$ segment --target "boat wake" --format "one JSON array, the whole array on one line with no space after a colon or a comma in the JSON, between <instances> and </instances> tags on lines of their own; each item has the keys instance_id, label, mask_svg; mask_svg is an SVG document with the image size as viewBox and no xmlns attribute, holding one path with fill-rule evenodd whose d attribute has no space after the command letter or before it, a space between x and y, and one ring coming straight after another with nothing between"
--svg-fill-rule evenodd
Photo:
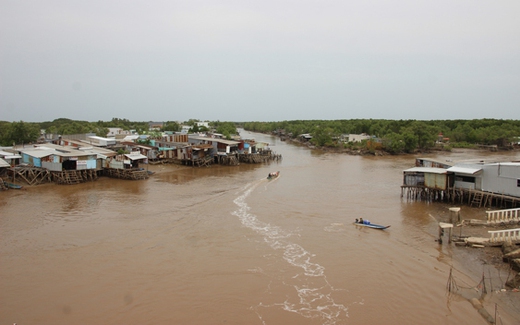
<instances>
[{"instance_id":1,"label":"boat wake","mask_svg":"<svg viewBox=\"0 0 520 325\"><path fill-rule=\"evenodd\" d=\"M292 233L284 230L277 226L263 222L254 214L250 212L246 199L264 179L248 184L234 201L238 208L232 213L240 219L242 224L262 236L264 241L274 250L281 251L284 260L291 265L301 269L301 273L296 274L290 278L282 281L283 285L295 288L296 297L289 297L283 302L266 305L261 303L256 307L252 307L257 313L260 319L265 323L264 317L262 317L261 308L280 307L286 311L298 314L306 318L321 319L323 324L335 324L344 317L348 317L348 310L346 306L336 303L332 297L333 293L341 290L335 289L329 284L325 275L325 267L312 262L313 255L297 244L290 240ZM274 291L272 282L267 291Z\"/></svg>"}]
</instances>

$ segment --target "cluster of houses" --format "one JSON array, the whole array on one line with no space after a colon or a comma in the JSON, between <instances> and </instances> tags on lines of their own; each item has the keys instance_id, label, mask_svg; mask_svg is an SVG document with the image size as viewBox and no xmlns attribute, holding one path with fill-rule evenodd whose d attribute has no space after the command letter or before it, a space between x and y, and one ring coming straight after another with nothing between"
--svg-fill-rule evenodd
<instances>
[{"instance_id":1,"label":"cluster of houses","mask_svg":"<svg viewBox=\"0 0 520 325\"><path fill-rule=\"evenodd\" d=\"M128 179L146 179L150 173L145 167L149 164L172 163L195 166L207 166L214 163L236 165L241 162L256 163L282 158L271 151L268 143L238 138L234 140L225 139L219 134L209 134L165 133L158 137L150 138L109 128L111 137L100 137L93 134L71 135L48 139L42 143L0 148L0 178L20 181L32 185L48 181L64 184L74 184L93 179L100 175Z\"/></svg>"},{"instance_id":2,"label":"cluster of houses","mask_svg":"<svg viewBox=\"0 0 520 325\"><path fill-rule=\"evenodd\" d=\"M517 207L520 203L520 162L500 162L466 161L456 163L449 161L440 161L423 158L416 158L415 167L403 171L403 184L401 188L401 195L413 199L436 200L442 200L465 203L481 207L490 206Z\"/></svg>"},{"instance_id":3,"label":"cluster of houses","mask_svg":"<svg viewBox=\"0 0 520 325\"><path fill-rule=\"evenodd\" d=\"M372 136L365 133L361 133L363 134L342 134L338 137L334 139L340 143L359 142L360 142L368 140L374 140L380 141L374 136ZM313 138L311 134L305 133L307 134L301 134L297 137L300 141L305 142L309 141Z\"/></svg>"}]
</instances>

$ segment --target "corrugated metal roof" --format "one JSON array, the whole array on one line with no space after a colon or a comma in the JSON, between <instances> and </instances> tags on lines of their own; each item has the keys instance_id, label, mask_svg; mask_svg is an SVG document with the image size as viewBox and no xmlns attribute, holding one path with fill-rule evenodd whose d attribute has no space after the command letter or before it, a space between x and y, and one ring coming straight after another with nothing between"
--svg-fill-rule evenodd
<instances>
[{"instance_id":1,"label":"corrugated metal roof","mask_svg":"<svg viewBox=\"0 0 520 325\"><path fill-rule=\"evenodd\" d=\"M447 174L448 172L448 170L443 168L427 167L414 167L403 171L406 172L420 172L438 174Z\"/></svg>"},{"instance_id":2,"label":"corrugated metal roof","mask_svg":"<svg viewBox=\"0 0 520 325\"><path fill-rule=\"evenodd\" d=\"M115 138L109 138L97 136L88 136L89 139L101 140L104 141L111 142L115 141Z\"/></svg>"},{"instance_id":3,"label":"corrugated metal roof","mask_svg":"<svg viewBox=\"0 0 520 325\"><path fill-rule=\"evenodd\" d=\"M121 141L126 141L133 142L133 140L135 140L139 138L139 135L128 135Z\"/></svg>"},{"instance_id":4,"label":"corrugated metal roof","mask_svg":"<svg viewBox=\"0 0 520 325\"><path fill-rule=\"evenodd\" d=\"M240 141L236 141L223 139L206 137L200 136L193 136L189 135L188 139L203 141L210 141L214 142L223 143L227 145L236 145L240 143Z\"/></svg>"},{"instance_id":5,"label":"corrugated metal roof","mask_svg":"<svg viewBox=\"0 0 520 325\"><path fill-rule=\"evenodd\" d=\"M4 160L0 158L0 167L10 167L10 164L8 163Z\"/></svg>"},{"instance_id":6,"label":"corrugated metal roof","mask_svg":"<svg viewBox=\"0 0 520 325\"><path fill-rule=\"evenodd\" d=\"M46 157L52 155L56 153L54 149L29 149L27 150L22 150L21 152L24 154L26 154L33 157L40 158Z\"/></svg>"},{"instance_id":7,"label":"corrugated metal roof","mask_svg":"<svg viewBox=\"0 0 520 325\"><path fill-rule=\"evenodd\" d=\"M115 156L118 154L114 151L109 149L97 147L93 147L90 151L96 154L100 154L104 156L111 157Z\"/></svg>"},{"instance_id":8,"label":"corrugated metal roof","mask_svg":"<svg viewBox=\"0 0 520 325\"><path fill-rule=\"evenodd\" d=\"M213 141L226 144L227 145L236 145L240 143L240 141L227 140L223 139L213 139L210 141Z\"/></svg>"},{"instance_id":9,"label":"corrugated metal roof","mask_svg":"<svg viewBox=\"0 0 520 325\"><path fill-rule=\"evenodd\" d=\"M140 154L125 154L125 156L131 160L147 159L148 157L143 155L139 153Z\"/></svg>"},{"instance_id":10,"label":"corrugated metal roof","mask_svg":"<svg viewBox=\"0 0 520 325\"><path fill-rule=\"evenodd\" d=\"M520 162L501 162L499 163L495 163L494 165L511 166L513 166L520 167ZM494 164L490 164L488 165L492 165Z\"/></svg>"},{"instance_id":11,"label":"corrugated metal roof","mask_svg":"<svg viewBox=\"0 0 520 325\"><path fill-rule=\"evenodd\" d=\"M12 155L8 155L4 156L4 159L18 159L22 158L22 156L14 154Z\"/></svg>"},{"instance_id":12,"label":"corrugated metal roof","mask_svg":"<svg viewBox=\"0 0 520 325\"><path fill-rule=\"evenodd\" d=\"M467 174L474 174L482 170L482 168L473 168L458 166L454 166L447 169L449 172Z\"/></svg>"},{"instance_id":13,"label":"corrugated metal roof","mask_svg":"<svg viewBox=\"0 0 520 325\"><path fill-rule=\"evenodd\" d=\"M445 161L431 158L416 158L416 160L420 160L428 162L432 162L434 163L446 165L453 166L453 161L443 160Z\"/></svg>"},{"instance_id":14,"label":"corrugated metal roof","mask_svg":"<svg viewBox=\"0 0 520 325\"><path fill-rule=\"evenodd\" d=\"M15 154L13 152L9 152L1 150L0 151L0 156L6 156Z\"/></svg>"},{"instance_id":15,"label":"corrugated metal roof","mask_svg":"<svg viewBox=\"0 0 520 325\"><path fill-rule=\"evenodd\" d=\"M82 157L92 155L96 153L82 151L77 149L73 147L62 147L58 149L51 148L47 147L39 147L35 149L25 149L20 151L23 153L32 156L32 157L41 158L53 155L64 157L77 157L81 156Z\"/></svg>"}]
</instances>

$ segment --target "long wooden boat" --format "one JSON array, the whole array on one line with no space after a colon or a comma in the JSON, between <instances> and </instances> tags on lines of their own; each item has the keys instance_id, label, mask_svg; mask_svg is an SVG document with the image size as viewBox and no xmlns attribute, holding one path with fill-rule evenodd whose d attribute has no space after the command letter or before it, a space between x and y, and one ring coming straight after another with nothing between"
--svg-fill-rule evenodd
<instances>
[{"instance_id":1,"label":"long wooden boat","mask_svg":"<svg viewBox=\"0 0 520 325\"><path fill-rule=\"evenodd\" d=\"M383 230L389 228L390 226L391 225L385 226L370 223L368 224L356 222L352 223L357 226L364 227L368 227L370 228Z\"/></svg>"},{"instance_id":2,"label":"long wooden boat","mask_svg":"<svg viewBox=\"0 0 520 325\"><path fill-rule=\"evenodd\" d=\"M267 179L273 179L278 177L280 173L278 170L277 172L273 172L269 173Z\"/></svg>"},{"instance_id":3,"label":"long wooden boat","mask_svg":"<svg viewBox=\"0 0 520 325\"><path fill-rule=\"evenodd\" d=\"M7 182L4 181L5 186L9 187L7 188L16 189L22 189L22 186L20 185L15 184Z\"/></svg>"}]
</instances>

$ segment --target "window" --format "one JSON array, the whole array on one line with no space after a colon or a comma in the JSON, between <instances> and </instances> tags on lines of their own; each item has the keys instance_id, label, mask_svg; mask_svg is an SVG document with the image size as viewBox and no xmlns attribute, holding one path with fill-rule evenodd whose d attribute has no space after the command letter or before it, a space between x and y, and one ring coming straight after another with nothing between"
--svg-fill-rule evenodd
<instances>
[{"instance_id":1,"label":"window","mask_svg":"<svg viewBox=\"0 0 520 325\"><path fill-rule=\"evenodd\" d=\"M475 183L475 177L465 176L457 176L456 175L455 180L459 182L464 182Z\"/></svg>"}]
</instances>

